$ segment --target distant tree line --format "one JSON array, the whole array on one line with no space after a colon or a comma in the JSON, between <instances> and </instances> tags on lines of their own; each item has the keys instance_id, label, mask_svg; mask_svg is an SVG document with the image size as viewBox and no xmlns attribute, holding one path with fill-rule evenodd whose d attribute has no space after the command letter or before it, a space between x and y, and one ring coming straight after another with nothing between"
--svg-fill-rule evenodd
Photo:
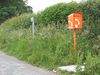
<instances>
[{"instance_id":1,"label":"distant tree line","mask_svg":"<svg viewBox=\"0 0 100 75\"><path fill-rule=\"evenodd\" d=\"M25 13L32 12L32 7L28 6L27 6L26 2L27 4L27 0L0 0L0 24L9 18L11 18L11 17Z\"/></svg>"}]
</instances>

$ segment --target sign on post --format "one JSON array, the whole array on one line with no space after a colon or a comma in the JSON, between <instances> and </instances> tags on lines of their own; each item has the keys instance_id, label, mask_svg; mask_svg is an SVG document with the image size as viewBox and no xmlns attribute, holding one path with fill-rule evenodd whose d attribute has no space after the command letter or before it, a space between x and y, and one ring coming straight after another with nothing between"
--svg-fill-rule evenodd
<instances>
[{"instance_id":1,"label":"sign on post","mask_svg":"<svg viewBox=\"0 0 100 75\"><path fill-rule=\"evenodd\" d=\"M74 49L73 54L76 55L77 54L76 45L76 30L78 29L82 29L82 13L80 12L77 12L73 13L69 15L68 16L68 27L69 29L73 29L74 33L73 35L74 41Z\"/></svg>"},{"instance_id":2,"label":"sign on post","mask_svg":"<svg viewBox=\"0 0 100 75\"><path fill-rule=\"evenodd\" d=\"M76 12L71 14L68 16L68 28L71 29L81 29L82 27L82 13L80 12Z\"/></svg>"}]
</instances>

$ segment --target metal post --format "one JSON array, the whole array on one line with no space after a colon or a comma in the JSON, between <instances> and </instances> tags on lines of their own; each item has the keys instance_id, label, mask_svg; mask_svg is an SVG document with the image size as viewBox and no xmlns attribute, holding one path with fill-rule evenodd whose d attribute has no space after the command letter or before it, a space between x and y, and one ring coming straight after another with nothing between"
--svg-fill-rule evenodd
<instances>
[{"instance_id":1,"label":"metal post","mask_svg":"<svg viewBox=\"0 0 100 75\"><path fill-rule=\"evenodd\" d=\"M32 33L34 39L35 28L34 23L34 17L31 17L32 27Z\"/></svg>"}]
</instances>

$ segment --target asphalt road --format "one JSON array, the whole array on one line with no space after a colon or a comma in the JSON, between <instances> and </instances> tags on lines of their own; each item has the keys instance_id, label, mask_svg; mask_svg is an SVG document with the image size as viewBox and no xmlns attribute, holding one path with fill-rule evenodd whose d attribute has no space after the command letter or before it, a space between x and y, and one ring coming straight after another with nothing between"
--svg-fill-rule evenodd
<instances>
[{"instance_id":1,"label":"asphalt road","mask_svg":"<svg viewBox=\"0 0 100 75\"><path fill-rule=\"evenodd\" d=\"M31 65L19 60L12 56L10 56L0 51L0 75L56 75L56 74L52 72L45 69L40 69L42 68L35 67Z\"/></svg>"}]
</instances>

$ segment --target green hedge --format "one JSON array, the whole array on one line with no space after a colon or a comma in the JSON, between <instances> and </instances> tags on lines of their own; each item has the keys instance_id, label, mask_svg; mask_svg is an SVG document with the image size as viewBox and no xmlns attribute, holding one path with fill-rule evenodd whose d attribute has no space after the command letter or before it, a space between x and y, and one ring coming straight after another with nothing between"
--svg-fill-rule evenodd
<instances>
[{"instance_id":1,"label":"green hedge","mask_svg":"<svg viewBox=\"0 0 100 75\"><path fill-rule=\"evenodd\" d=\"M99 26L98 28L100 18L100 14L98 13L100 13L100 9L99 6L100 8L100 3L96 1L92 2L92 1L88 2L78 3L73 2L69 3L59 3L54 5L47 8L43 11L38 13L36 19L37 23L36 21L37 24L43 23L41 24L46 25L52 23L52 22L56 24L55 25L59 22L63 24L64 23L66 23L65 20L68 21L66 20L68 15L76 11L80 11L83 12L84 27L86 30L86 28L96 35L100 34L100 32L96 30L99 30L100 28Z\"/></svg>"},{"instance_id":2,"label":"green hedge","mask_svg":"<svg viewBox=\"0 0 100 75\"><path fill-rule=\"evenodd\" d=\"M30 19L33 15L34 17L34 14L22 14L24 15L17 16L10 19L9 19L3 23L1 25L2 28L5 29L10 30L14 30L24 28L29 28L30 26L31 24L32 26Z\"/></svg>"},{"instance_id":3,"label":"green hedge","mask_svg":"<svg viewBox=\"0 0 100 75\"><path fill-rule=\"evenodd\" d=\"M41 22L44 24L52 23L53 22L57 24L57 22L63 23L67 15L68 15L76 10L75 8L79 5L76 3L58 3L58 4L51 6L45 9L45 10L40 13L40 17L39 17Z\"/></svg>"}]
</instances>

